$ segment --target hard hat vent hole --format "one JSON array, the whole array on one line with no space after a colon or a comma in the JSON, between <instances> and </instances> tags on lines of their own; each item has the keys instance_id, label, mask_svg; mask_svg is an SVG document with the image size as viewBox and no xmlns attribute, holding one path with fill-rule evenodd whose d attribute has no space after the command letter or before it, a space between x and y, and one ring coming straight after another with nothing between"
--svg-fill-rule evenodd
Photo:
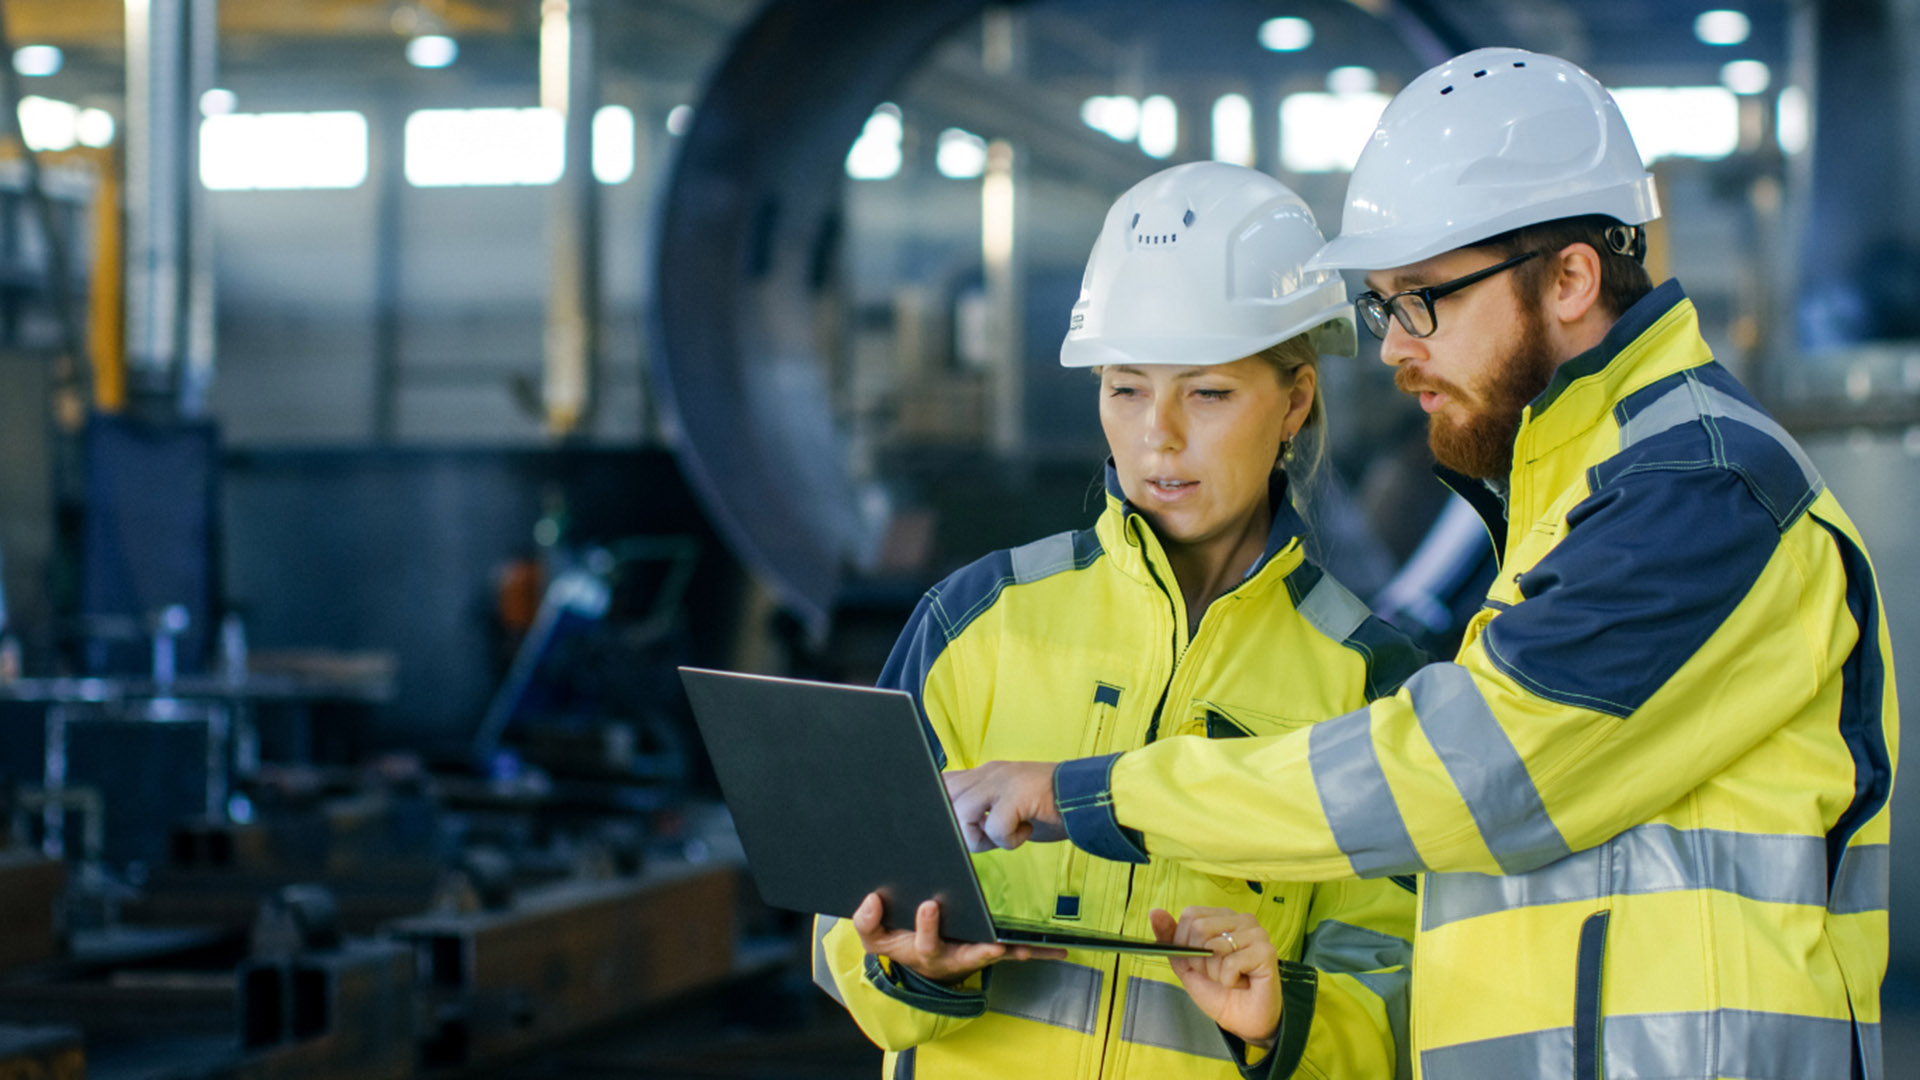
<instances>
[{"instance_id":1,"label":"hard hat vent hole","mask_svg":"<svg viewBox=\"0 0 1920 1080\"><path fill-rule=\"evenodd\" d=\"M1443 88L1440 92L1443 95L1453 93L1454 87L1450 85Z\"/></svg>"},{"instance_id":2,"label":"hard hat vent hole","mask_svg":"<svg viewBox=\"0 0 1920 1080\"><path fill-rule=\"evenodd\" d=\"M1192 209L1188 209L1183 217L1183 224L1190 227L1195 222L1195 214Z\"/></svg>"},{"instance_id":3,"label":"hard hat vent hole","mask_svg":"<svg viewBox=\"0 0 1920 1080\"><path fill-rule=\"evenodd\" d=\"M1140 220L1140 214L1136 212L1133 216L1130 227L1137 227Z\"/></svg>"},{"instance_id":4,"label":"hard hat vent hole","mask_svg":"<svg viewBox=\"0 0 1920 1080\"><path fill-rule=\"evenodd\" d=\"M1482 69L1474 73L1474 78L1479 78L1483 77L1487 74L1486 70Z\"/></svg>"},{"instance_id":5,"label":"hard hat vent hole","mask_svg":"<svg viewBox=\"0 0 1920 1080\"><path fill-rule=\"evenodd\" d=\"M1512 66L1516 68L1524 68L1526 65L1524 61L1515 61Z\"/></svg>"}]
</instances>

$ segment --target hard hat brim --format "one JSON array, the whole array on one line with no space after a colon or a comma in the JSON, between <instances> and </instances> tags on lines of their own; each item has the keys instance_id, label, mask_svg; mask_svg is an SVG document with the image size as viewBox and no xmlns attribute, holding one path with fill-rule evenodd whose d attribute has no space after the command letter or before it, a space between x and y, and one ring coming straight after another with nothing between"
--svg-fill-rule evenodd
<instances>
[{"instance_id":1,"label":"hard hat brim","mask_svg":"<svg viewBox=\"0 0 1920 1080\"><path fill-rule=\"evenodd\" d=\"M1239 337L1139 337L1116 339L1075 340L1071 335L1061 344L1060 365L1070 368L1087 368L1111 365L1138 365L1155 364L1202 366L1231 363L1305 332L1319 354L1354 356L1357 352L1357 335L1350 314L1343 313L1305 330L1293 329L1279 336Z\"/></svg>"}]
</instances>

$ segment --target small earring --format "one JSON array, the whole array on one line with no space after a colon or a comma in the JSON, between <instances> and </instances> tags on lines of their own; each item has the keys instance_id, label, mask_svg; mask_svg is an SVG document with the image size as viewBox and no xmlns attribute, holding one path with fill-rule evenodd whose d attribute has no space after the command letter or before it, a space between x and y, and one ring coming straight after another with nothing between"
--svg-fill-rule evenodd
<instances>
[{"instance_id":1,"label":"small earring","mask_svg":"<svg viewBox=\"0 0 1920 1080\"><path fill-rule=\"evenodd\" d=\"M1289 438L1283 440L1280 450L1280 456L1282 460L1287 459L1291 454L1293 440Z\"/></svg>"}]
</instances>

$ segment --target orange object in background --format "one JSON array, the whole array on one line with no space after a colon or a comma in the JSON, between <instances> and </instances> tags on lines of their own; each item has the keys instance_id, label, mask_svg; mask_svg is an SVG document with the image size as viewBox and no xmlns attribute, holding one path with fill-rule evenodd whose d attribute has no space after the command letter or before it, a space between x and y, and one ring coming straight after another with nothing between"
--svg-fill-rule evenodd
<instances>
[{"instance_id":1,"label":"orange object in background","mask_svg":"<svg viewBox=\"0 0 1920 1080\"><path fill-rule=\"evenodd\" d=\"M507 562L496 575L496 614L502 628L513 642L517 642L530 628L538 611L545 585L543 568L535 558L523 557Z\"/></svg>"}]
</instances>

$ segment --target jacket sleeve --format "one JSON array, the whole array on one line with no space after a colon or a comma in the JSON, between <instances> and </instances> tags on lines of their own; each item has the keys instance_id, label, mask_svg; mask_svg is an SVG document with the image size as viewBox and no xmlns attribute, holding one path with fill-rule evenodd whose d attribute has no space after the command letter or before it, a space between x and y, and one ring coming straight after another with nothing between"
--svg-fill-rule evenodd
<instances>
[{"instance_id":1,"label":"jacket sleeve","mask_svg":"<svg viewBox=\"0 0 1920 1080\"><path fill-rule=\"evenodd\" d=\"M1644 822L1741 756L1808 704L1852 645L1836 552L1808 538L1809 522L1793 537L1730 468L1652 469L1622 477L1573 508L1564 538L1517 582L1517 603L1480 613L1456 662L1423 667L1393 697L1287 736L1227 741L1174 739L1120 756L1062 763L1055 786L1071 837L1090 852L1141 861L1148 850L1223 875L1301 880L1378 877L1432 870L1520 874Z\"/></svg>"},{"instance_id":2,"label":"jacket sleeve","mask_svg":"<svg viewBox=\"0 0 1920 1080\"><path fill-rule=\"evenodd\" d=\"M1414 895L1405 880L1323 883L1315 888L1306 923L1306 932L1300 960L1282 962L1283 1010L1280 1030L1268 1070L1258 1075L1274 1078L1368 1076L1410 1078L1411 1070L1408 1036L1408 989L1414 927Z\"/></svg>"},{"instance_id":3,"label":"jacket sleeve","mask_svg":"<svg viewBox=\"0 0 1920 1080\"><path fill-rule=\"evenodd\" d=\"M988 969L974 974L957 987L948 987L923 978L909 968L866 953L850 920L823 915L815 918L812 967L815 982L846 1009L873 1043L888 1051L900 1051L947 1035L985 1012ZM950 652L935 590L923 599L895 645L877 685L911 692L919 706L936 759L944 770L948 765L948 747L954 746L953 716L962 715L961 687Z\"/></svg>"},{"instance_id":4,"label":"jacket sleeve","mask_svg":"<svg viewBox=\"0 0 1920 1080\"><path fill-rule=\"evenodd\" d=\"M846 1009L866 1035L881 1049L898 1052L945 1036L982 1014L986 1007L985 983L990 968L972 975L959 987L951 988L925 980L908 968L866 953L850 921L829 916L817 916L814 929L813 980Z\"/></svg>"}]
</instances>

